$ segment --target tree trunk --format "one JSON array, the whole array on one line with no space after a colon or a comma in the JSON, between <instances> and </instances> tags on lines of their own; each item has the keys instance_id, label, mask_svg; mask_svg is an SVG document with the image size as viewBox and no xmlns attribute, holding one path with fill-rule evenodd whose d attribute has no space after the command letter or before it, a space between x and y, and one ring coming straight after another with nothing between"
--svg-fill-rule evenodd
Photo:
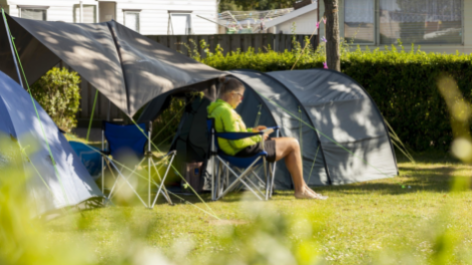
<instances>
[{"instance_id":1,"label":"tree trunk","mask_svg":"<svg viewBox=\"0 0 472 265\"><path fill-rule=\"evenodd\" d=\"M327 41L326 46L326 50L327 64L329 69L335 70L341 72L340 60L339 37L338 4L338 0L324 0L326 21L325 32L326 30L326 39Z\"/></svg>"}]
</instances>

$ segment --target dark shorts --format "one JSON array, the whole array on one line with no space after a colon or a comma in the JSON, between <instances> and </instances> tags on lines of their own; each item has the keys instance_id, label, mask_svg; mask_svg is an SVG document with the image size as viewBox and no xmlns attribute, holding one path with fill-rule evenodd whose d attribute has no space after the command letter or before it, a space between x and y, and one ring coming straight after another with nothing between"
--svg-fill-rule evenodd
<instances>
[{"instance_id":1,"label":"dark shorts","mask_svg":"<svg viewBox=\"0 0 472 265\"><path fill-rule=\"evenodd\" d=\"M257 144L249 146L238 152L235 156L240 157L250 157L255 155L263 151L263 150L261 142L257 143ZM264 148L267 153L268 154L266 158L268 162L274 162L276 158L276 148L275 146L276 144L274 140L265 140L264 144Z\"/></svg>"}]
</instances>

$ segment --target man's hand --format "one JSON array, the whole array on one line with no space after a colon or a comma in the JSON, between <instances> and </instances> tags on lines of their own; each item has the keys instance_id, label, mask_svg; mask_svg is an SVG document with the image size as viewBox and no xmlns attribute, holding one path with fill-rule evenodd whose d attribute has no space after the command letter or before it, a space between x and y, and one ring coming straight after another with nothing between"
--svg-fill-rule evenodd
<instances>
[{"instance_id":1,"label":"man's hand","mask_svg":"<svg viewBox=\"0 0 472 265\"><path fill-rule=\"evenodd\" d=\"M267 127L262 125L260 125L254 128L253 129L254 132L257 132L267 129Z\"/></svg>"}]
</instances>

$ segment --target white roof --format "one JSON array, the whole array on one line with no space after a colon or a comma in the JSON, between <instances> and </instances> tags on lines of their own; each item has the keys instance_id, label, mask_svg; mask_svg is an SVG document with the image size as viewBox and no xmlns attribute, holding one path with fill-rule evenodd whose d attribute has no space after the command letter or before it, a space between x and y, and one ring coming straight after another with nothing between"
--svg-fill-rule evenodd
<instances>
[{"instance_id":1,"label":"white roof","mask_svg":"<svg viewBox=\"0 0 472 265\"><path fill-rule=\"evenodd\" d=\"M269 28L277 25L284 22L288 21L297 17L305 14L312 11L317 10L318 6L317 1L314 1L313 3L293 11L285 15L279 17L270 21L265 22L265 28Z\"/></svg>"}]
</instances>

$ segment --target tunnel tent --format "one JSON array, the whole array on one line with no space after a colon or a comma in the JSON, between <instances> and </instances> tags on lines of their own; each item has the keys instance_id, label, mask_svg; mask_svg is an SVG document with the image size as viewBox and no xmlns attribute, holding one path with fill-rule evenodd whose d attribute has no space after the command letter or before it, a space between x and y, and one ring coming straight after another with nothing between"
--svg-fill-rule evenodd
<instances>
[{"instance_id":1,"label":"tunnel tent","mask_svg":"<svg viewBox=\"0 0 472 265\"><path fill-rule=\"evenodd\" d=\"M339 72L321 69L310 69L308 70L280 71L265 73L249 70L235 70L226 72L242 81L246 88L244 99L236 110L240 114L247 126L253 127L258 125L281 126L281 135L296 138L301 144L304 178L310 186L327 185L338 185L384 178L395 176L398 172L394 151L383 119L375 104L365 90L351 78ZM293 189L292 181L284 163L278 163L275 181L277 189ZM157 116L169 94L153 99L141 115L148 118ZM205 128L197 123L190 130L201 130ZM201 145L201 142L194 142L189 145Z\"/></svg>"},{"instance_id":2,"label":"tunnel tent","mask_svg":"<svg viewBox=\"0 0 472 265\"><path fill-rule=\"evenodd\" d=\"M31 20L5 15L7 23L13 37L28 83L32 84L53 67L63 61L92 85L96 88L117 107L130 117L149 101L166 92L202 85L212 80L216 80L223 72L196 61L176 51L166 47L114 21L99 23L72 23ZM19 82L3 18L0 21L0 69L13 79Z\"/></svg>"},{"instance_id":3,"label":"tunnel tent","mask_svg":"<svg viewBox=\"0 0 472 265\"><path fill-rule=\"evenodd\" d=\"M251 86L268 108L275 109L270 111L277 124L282 127L282 134L297 138L301 144L304 164L304 175L309 185L342 184L385 178L397 175L398 171L394 150L388 134L388 130L378 109L374 102L363 88L347 75L335 71L320 69L284 71L271 72L266 74L243 71L232 73L247 85ZM247 112L251 112L248 106L241 106ZM253 80L258 79L262 81L256 84ZM285 87L286 94L280 92ZM287 112L292 115L287 116Z\"/></svg>"},{"instance_id":4,"label":"tunnel tent","mask_svg":"<svg viewBox=\"0 0 472 265\"><path fill-rule=\"evenodd\" d=\"M30 95L13 80L0 70L0 171L13 167L18 175L26 177L25 189L33 212L32 216L36 216L66 207L76 205L94 197L102 197L102 194L85 167L81 162L66 139L52 120L36 101L32 102ZM0 183L3 178L10 176L0 175Z\"/></svg>"}]
</instances>

